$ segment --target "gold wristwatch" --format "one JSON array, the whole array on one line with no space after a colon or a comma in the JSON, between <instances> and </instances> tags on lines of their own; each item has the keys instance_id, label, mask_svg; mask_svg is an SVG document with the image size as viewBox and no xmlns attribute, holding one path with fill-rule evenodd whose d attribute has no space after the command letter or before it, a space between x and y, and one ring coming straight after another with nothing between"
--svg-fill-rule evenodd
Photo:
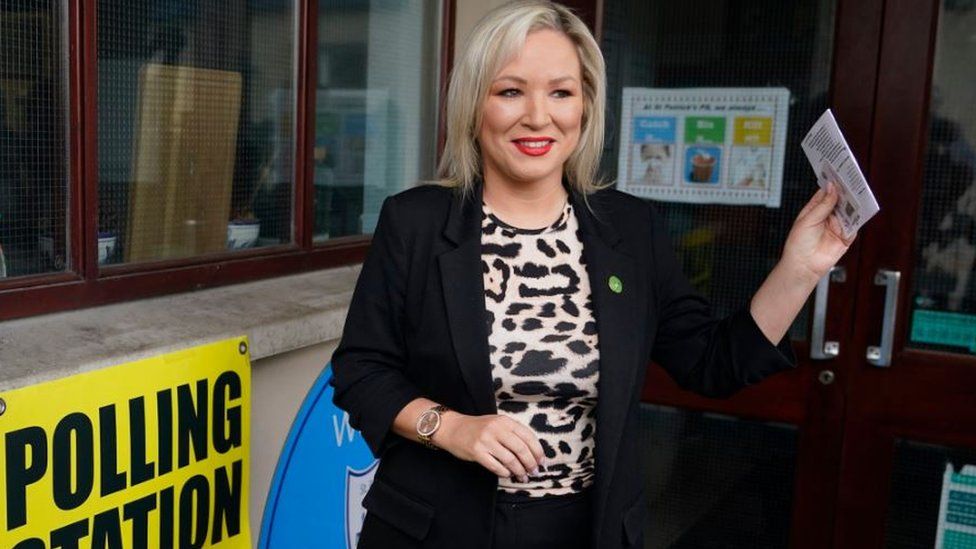
<instances>
[{"instance_id":1,"label":"gold wristwatch","mask_svg":"<svg viewBox=\"0 0 976 549\"><path fill-rule=\"evenodd\" d=\"M437 405L423 412L418 418L416 428L417 434L419 441L427 447L433 449L441 449L432 443L431 438L441 425L441 414L452 410L445 405Z\"/></svg>"}]
</instances>

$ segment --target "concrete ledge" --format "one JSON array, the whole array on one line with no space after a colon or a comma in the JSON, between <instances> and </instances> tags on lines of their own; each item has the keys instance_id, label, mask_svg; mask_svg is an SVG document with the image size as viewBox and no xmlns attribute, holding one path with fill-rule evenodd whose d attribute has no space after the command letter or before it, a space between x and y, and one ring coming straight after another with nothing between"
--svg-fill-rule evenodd
<instances>
[{"instance_id":1,"label":"concrete ledge","mask_svg":"<svg viewBox=\"0 0 976 549\"><path fill-rule=\"evenodd\" d=\"M231 337L247 335L251 346L251 359L255 360L339 338L361 265L355 265L187 293L17 320L0 323L0 392Z\"/></svg>"}]
</instances>

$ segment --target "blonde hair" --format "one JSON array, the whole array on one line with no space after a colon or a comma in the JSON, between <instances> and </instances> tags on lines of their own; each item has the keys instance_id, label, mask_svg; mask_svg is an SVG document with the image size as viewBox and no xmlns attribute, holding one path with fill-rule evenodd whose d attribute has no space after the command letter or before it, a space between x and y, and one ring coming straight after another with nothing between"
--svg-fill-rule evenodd
<instances>
[{"instance_id":1,"label":"blonde hair","mask_svg":"<svg viewBox=\"0 0 976 549\"><path fill-rule=\"evenodd\" d=\"M467 45L457 60L449 84L446 105L446 144L438 169L441 185L461 188L462 194L467 195L481 176L482 162L476 136L482 121L482 107L487 97L490 85L495 76L523 47L528 34L535 31L549 29L561 32L573 42L580 60L582 76L583 104L582 128L579 143L566 162L564 174L570 185L585 196L604 187L596 178L604 140L606 92L604 59L596 41L584 23L566 7L546 0L514 0L492 10L479 21L466 41Z\"/></svg>"}]
</instances>

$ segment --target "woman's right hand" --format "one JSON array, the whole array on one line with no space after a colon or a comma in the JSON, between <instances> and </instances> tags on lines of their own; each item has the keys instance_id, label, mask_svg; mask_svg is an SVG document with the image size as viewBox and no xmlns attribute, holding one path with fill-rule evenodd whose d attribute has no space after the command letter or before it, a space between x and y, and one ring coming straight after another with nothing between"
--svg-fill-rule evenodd
<instances>
[{"instance_id":1,"label":"woman's right hand","mask_svg":"<svg viewBox=\"0 0 976 549\"><path fill-rule=\"evenodd\" d=\"M462 460L477 462L500 477L507 478L513 475L525 482L528 474L537 475L539 465L544 465L545 456L542 446L531 429L509 417L501 415L487 415L475 416L462 414L453 411L442 415L442 425L432 437L432 442Z\"/></svg>"}]
</instances>

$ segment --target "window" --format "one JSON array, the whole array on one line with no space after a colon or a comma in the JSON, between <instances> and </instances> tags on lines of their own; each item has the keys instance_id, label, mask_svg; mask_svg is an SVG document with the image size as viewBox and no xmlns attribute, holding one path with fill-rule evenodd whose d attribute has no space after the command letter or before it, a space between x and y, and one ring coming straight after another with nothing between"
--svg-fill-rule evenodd
<instances>
[{"instance_id":1,"label":"window","mask_svg":"<svg viewBox=\"0 0 976 549\"><path fill-rule=\"evenodd\" d=\"M295 58L296 12L292 2L252 2L240 0L162 2L151 0L101 0L98 4L98 233L101 263L127 263L192 256L292 242L293 163L296 74Z\"/></svg>"},{"instance_id":2,"label":"window","mask_svg":"<svg viewBox=\"0 0 976 549\"><path fill-rule=\"evenodd\" d=\"M358 0L104 0L91 2L2 2L0 16L0 320L362 261L384 197L435 176L444 2L428 0L381 2Z\"/></svg>"},{"instance_id":3,"label":"window","mask_svg":"<svg viewBox=\"0 0 976 549\"><path fill-rule=\"evenodd\" d=\"M68 189L67 106L67 85L65 35L66 21L61 2L52 0L32 2L0 2L0 277L14 278L45 273L63 272L72 267L67 259L69 246L67 228Z\"/></svg>"},{"instance_id":4,"label":"window","mask_svg":"<svg viewBox=\"0 0 976 549\"><path fill-rule=\"evenodd\" d=\"M314 159L315 241L373 232L383 198L419 180L433 178L435 147L437 104L428 99L437 95L437 66L423 61L437 56L439 15L436 4L420 0L380 3L323 0L319 7L318 50Z\"/></svg>"}]
</instances>

